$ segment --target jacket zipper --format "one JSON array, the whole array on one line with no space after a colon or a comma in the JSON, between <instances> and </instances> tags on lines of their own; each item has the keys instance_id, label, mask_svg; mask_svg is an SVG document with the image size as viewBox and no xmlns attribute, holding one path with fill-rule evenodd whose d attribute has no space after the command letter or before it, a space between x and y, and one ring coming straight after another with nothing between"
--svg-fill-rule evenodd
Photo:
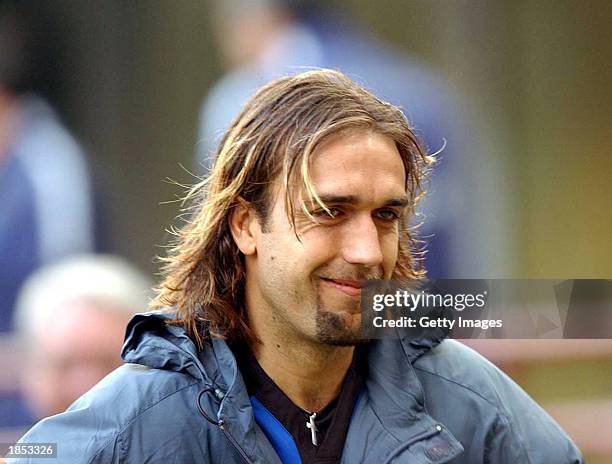
<instances>
[{"instance_id":1,"label":"jacket zipper","mask_svg":"<svg viewBox=\"0 0 612 464\"><path fill-rule=\"evenodd\" d=\"M253 464L253 461L251 461L244 450L235 439L229 432L225 427L225 422L221 419L215 421L209 417L203 410L200 403L200 398L204 393L212 391L214 392L215 396L218 400L222 400L224 396L220 389L212 387L207 387L203 390L202 390L198 396L197 403L198 409L201 415L209 422L218 426L226 437L238 452L241 456L242 460L248 464Z\"/></svg>"},{"instance_id":2,"label":"jacket zipper","mask_svg":"<svg viewBox=\"0 0 612 464\"><path fill-rule=\"evenodd\" d=\"M243 460L248 464L253 464L253 460L252 462L244 450L234 438L226 429L222 420L219 420L219 427L230 442L239 453Z\"/></svg>"},{"instance_id":3,"label":"jacket zipper","mask_svg":"<svg viewBox=\"0 0 612 464\"><path fill-rule=\"evenodd\" d=\"M384 462L383 464L390 464L392 460L415 443L432 437L441 433L443 429L441 425L437 424L433 428L416 435L404 443L394 450Z\"/></svg>"}]
</instances>

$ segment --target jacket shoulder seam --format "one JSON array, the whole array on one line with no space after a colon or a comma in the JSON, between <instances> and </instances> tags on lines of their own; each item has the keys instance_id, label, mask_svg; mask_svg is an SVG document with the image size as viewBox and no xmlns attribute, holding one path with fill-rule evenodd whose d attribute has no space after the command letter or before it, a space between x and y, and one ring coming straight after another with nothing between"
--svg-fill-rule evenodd
<instances>
[{"instance_id":1,"label":"jacket shoulder seam","mask_svg":"<svg viewBox=\"0 0 612 464\"><path fill-rule=\"evenodd\" d=\"M176 394L197 384L199 382L195 381L167 394L143 409L141 410L125 423L125 425L118 430L110 439L108 439L92 457L87 463L92 464L97 457L110 445L116 441L123 432L127 429L141 416L146 412L156 406L163 401L172 396Z\"/></svg>"},{"instance_id":2,"label":"jacket shoulder seam","mask_svg":"<svg viewBox=\"0 0 612 464\"><path fill-rule=\"evenodd\" d=\"M415 365L413 364L414 369L415 369L439 378L455 385L472 393L477 396L491 405L495 408L497 412L501 412L500 411L499 405L487 398L482 394L474 389L455 380L451 379L436 372L433 372L420 366Z\"/></svg>"}]
</instances>

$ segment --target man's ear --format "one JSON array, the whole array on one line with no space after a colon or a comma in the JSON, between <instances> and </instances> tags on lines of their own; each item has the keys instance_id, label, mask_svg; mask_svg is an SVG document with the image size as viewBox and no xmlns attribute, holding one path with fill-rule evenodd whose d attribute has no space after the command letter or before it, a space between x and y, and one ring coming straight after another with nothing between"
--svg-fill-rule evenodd
<instances>
[{"instance_id":1,"label":"man's ear","mask_svg":"<svg viewBox=\"0 0 612 464\"><path fill-rule=\"evenodd\" d=\"M246 255L250 255L255 254L257 247L256 237L261 232L256 213L248 202L240 197L229 218L229 224L232 236L236 244L242 253Z\"/></svg>"}]
</instances>

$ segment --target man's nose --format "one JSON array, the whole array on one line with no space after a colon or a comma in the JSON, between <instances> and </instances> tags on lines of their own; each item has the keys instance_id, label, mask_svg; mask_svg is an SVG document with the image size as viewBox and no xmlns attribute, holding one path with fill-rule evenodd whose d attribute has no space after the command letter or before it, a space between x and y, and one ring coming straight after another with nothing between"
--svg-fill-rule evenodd
<instances>
[{"instance_id":1,"label":"man's nose","mask_svg":"<svg viewBox=\"0 0 612 464\"><path fill-rule=\"evenodd\" d=\"M344 232L342 252L344 260L349 263L370 266L380 266L383 261L383 257L382 248L380 242L379 232L373 219L371 216L356 218L348 224Z\"/></svg>"}]
</instances>

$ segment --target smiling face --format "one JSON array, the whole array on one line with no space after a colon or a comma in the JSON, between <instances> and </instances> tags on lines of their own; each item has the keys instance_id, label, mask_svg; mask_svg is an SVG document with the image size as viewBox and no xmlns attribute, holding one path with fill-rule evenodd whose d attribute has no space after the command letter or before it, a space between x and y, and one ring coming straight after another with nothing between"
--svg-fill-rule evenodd
<instances>
[{"instance_id":1,"label":"smiling face","mask_svg":"<svg viewBox=\"0 0 612 464\"><path fill-rule=\"evenodd\" d=\"M399 233L402 212L407 201L404 166L394 143L391 139L372 131L355 129L335 136L325 142L314 152L310 172L315 190L328 209L329 214L313 200L307 209L318 220L315 222L297 208L294 231L286 212L282 188L278 188L263 231L259 221L242 222L242 230L248 234L233 233L238 245L246 256L246 300L250 320L260 338L265 342L267 331L274 331L284 337L300 338L332 345L350 345L360 341L360 288L367 279L390 279L397 262Z\"/></svg>"}]
</instances>

